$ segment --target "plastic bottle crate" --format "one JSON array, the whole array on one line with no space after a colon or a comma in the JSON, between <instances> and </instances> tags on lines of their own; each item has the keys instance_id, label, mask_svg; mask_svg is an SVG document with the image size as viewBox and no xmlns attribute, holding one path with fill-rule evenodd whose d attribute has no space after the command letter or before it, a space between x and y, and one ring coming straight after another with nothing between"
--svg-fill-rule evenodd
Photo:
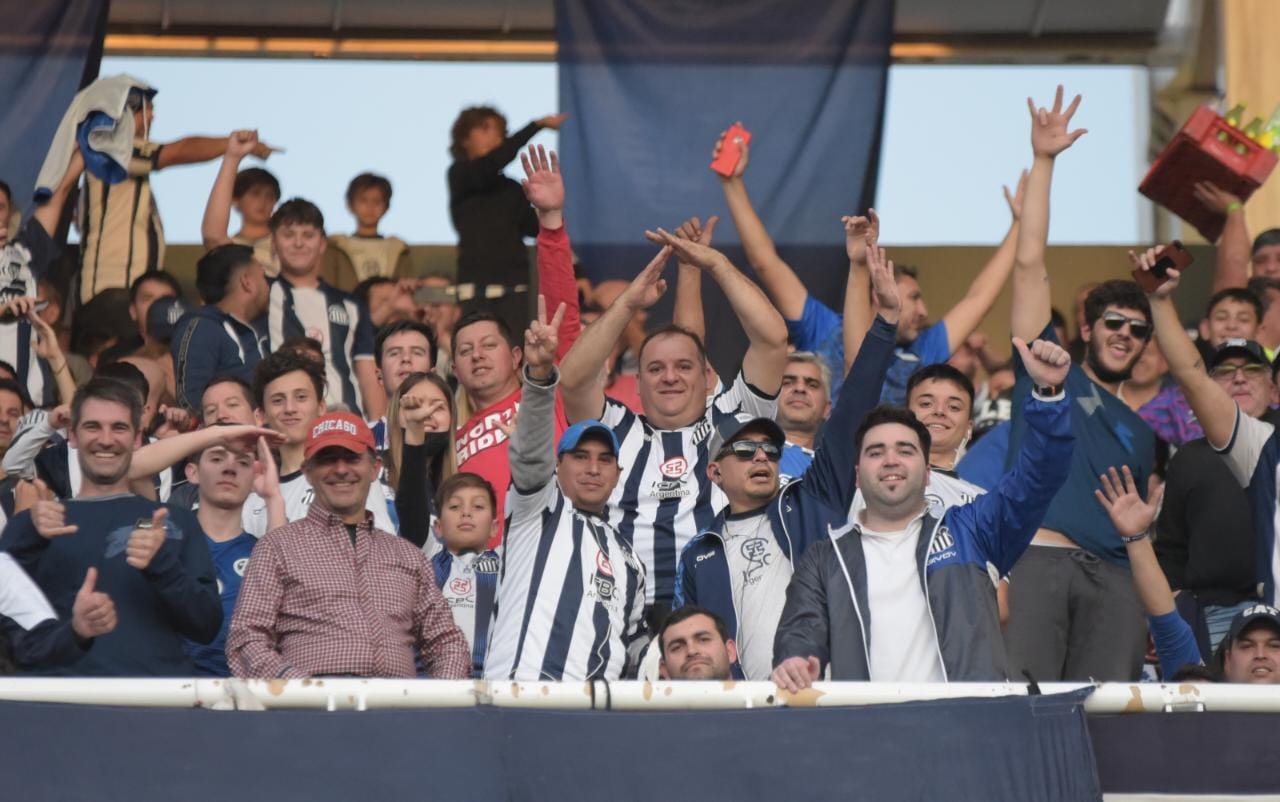
<instances>
[{"instance_id":1,"label":"plastic bottle crate","mask_svg":"<svg viewBox=\"0 0 1280 802\"><path fill-rule=\"evenodd\" d=\"M1243 200L1248 198L1266 179L1277 163L1277 155L1232 126L1211 107L1204 106L1197 109L1154 161L1139 187L1141 193L1191 224L1210 242L1218 240L1225 223L1225 217L1212 211L1196 200L1193 191L1196 181L1209 181Z\"/></svg>"}]
</instances>

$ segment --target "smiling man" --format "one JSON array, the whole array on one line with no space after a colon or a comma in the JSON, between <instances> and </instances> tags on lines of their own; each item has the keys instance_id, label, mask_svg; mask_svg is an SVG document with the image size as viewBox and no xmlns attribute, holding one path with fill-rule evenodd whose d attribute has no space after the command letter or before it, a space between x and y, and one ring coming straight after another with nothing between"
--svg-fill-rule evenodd
<instances>
[{"instance_id":1,"label":"smiling man","mask_svg":"<svg viewBox=\"0 0 1280 802\"><path fill-rule=\"evenodd\" d=\"M421 550L393 533L377 529L365 501L380 468L372 433L360 417L347 413L331 413L311 422L305 448L305 472L316 497L305 518L272 531L258 544L246 573L227 642L227 659L235 676L251 678L296 678L318 676L415 677L419 659L432 679L460 679L471 675L471 652L434 580L432 569Z\"/></svg>"},{"instance_id":2,"label":"smiling man","mask_svg":"<svg viewBox=\"0 0 1280 802\"><path fill-rule=\"evenodd\" d=\"M30 510L17 514L6 526L0 545L33 577L62 619L70 619L88 572L97 568L96 588L114 600L118 615L117 629L96 639L93 648L73 664L51 672L75 676L191 676L192 665L183 648L183 639L206 644L217 635L223 616L205 535L191 513L132 495L128 478L133 453L141 444L142 397L133 387L114 379L94 378L78 391L71 405L70 443L75 449L82 478L77 498L61 503L38 481L41 497Z\"/></svg>"}]
</instances>

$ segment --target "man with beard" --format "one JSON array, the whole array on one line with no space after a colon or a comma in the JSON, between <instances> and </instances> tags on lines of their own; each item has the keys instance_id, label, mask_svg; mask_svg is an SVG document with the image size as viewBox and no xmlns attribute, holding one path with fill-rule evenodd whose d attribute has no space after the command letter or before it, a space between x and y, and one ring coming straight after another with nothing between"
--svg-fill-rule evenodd
<instances>
[{"instance_id":1,"label":"man with beard","mask_svg":"<svg viewBox=\"0 0 1280 802\"><path fill-rule=\"evenodd\" d=\"M830 391L832 374L823 359L810 352L798 352L787 355L775 420L787 437L779 466L781 481L785 482L801 476L812 462L817 438L831 410Z\"/></svg>"},{"instance_id":2,"label":"man with beard","mask_svg":"<svg viewBox=\"0 0 1280 802\"><path fill-rule=\"evenodd\" d=\"M713 611L694 605L687 605L674 611L668 616L658 634L662 670L666 678L673 680L733 680L738 657L735 641L730 635L726 622Z\"/></svg>"},{"instance_id":3,"label":"man with beard","mask_svg":"<svg viewBox=\"0 0 1280 802\"><path fill-rule=\"evenodd\" d=\"M1084 366L1073 365L1065 381L1071 400L1072 429L1077 441L1067 481L1054 498L1030 546L1018 564L1010 587L1010 619L1005 633L1013 677L1028 671L1037 681L1136 680L1142 667L1147 630L1141 605L1130 578L1126 554L1111 522L1093 496L1100 466L1128 466L1143 491L1154 466L1154 437L1149 427L1117 396L1151 335L1150 308L1140 288L1134 282L1114 280L1101 283L1086 295L1081 336L1087 347ZM1064 109L1061 86L1052 109L1036 108L1030 100L1033 157L1016 249L1012 304L1012 334L1015 338L1057 340L1051 320L1050 285L1045 263L1050 187L1056 157L1086 132L1068 129L1080 97ZM1006 465L1010 466L1029 430L1023 404L1033 388L1024 363L1015 357L1014 413Z\"/></svg>"},{"instance_id":4,"label":"man with beard","mask_svg":"<svg viewBox=\"0 0 1280 802\"><path fill-rule=\"evenodd\" d=\"M192 665L183 648L183 638L206 644L217 635L223 614L205 535L190 512L149 501L129 492L128 476L133 451L139 447L142 399L132 387L112 379L94 378L78 391L72 403L69 442L75 447L82 478L77 498L61 503L38 482L42 498L8 523L0 540L0 550L8 552L34 578L61 618L72 618L76 598L90 570L97 569L96 588L113 599L119 616L115 631L101 636L81 660L52 672L75 676L191 676Z\"/></svg>"}]
</instances>

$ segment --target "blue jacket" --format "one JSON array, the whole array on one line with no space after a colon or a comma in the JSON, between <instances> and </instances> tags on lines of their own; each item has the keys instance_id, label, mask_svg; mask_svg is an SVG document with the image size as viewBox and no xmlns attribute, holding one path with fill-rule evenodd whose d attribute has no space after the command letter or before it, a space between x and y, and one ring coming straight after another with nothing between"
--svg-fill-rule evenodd
<instances>
[{"instance_id":1,"label":"blue jacket","mask_svg":"<svg viewBox=\"0 0 1280 802\"><path fill-rule=\"evenodd\" d=\"M788 559L795 563L810 545L827 539L829 526L844 527L856 488L855 471L857 460L852 443L856 430L867 413L879 403L882 384L894 356L896 327L877 316L847 377L809 469L799 478L785 485L767 508L771 533ZM738 633L735 598L722 537L727 508L702 532L687 544L677 567L674 608L692 603L716 611L726 622L731 631Z\"/></svg>"},{"instance_id":2,"label":"blue jacket","mask_svg":"<svg viewBox=\"0 0 1280 802\"><path fill-rule=\"evenodd\" d=\"M254 328L226 313L215 305L205 305L183 316L176 325L170 346L173 359L177 394L180 403L191 410L200 411L202 393L213 379L225 374L238 376L252 384L254 369L262 357L258 335Z\"/></svg>"},{"instance_id":3,"label":"blue jacket","mask_svg":"<svg viewBox=\"0 0 1280 802\"><path fill-rule=\"evenodd\" d=\"M1030 544L1050 504L1069 474L1074 444L1070 397L1045 402L1028 395L1024 406L1028 429L1013 466L988 492L968 504L949 508L940 520L925 513L916 554L921 584L934 626L945 678L949 681L999 681L1007 678L1007 663L992 584L986 567L989 562L1006 575ZM818 542L797 562L774 643L774 665L790 657L817 656L824 667L830 664L832 680L896 680L892 677L870 677L870 613L867 591L867 573L859 526L854 522L843 536Z\"/></svg>"}]
</instances>

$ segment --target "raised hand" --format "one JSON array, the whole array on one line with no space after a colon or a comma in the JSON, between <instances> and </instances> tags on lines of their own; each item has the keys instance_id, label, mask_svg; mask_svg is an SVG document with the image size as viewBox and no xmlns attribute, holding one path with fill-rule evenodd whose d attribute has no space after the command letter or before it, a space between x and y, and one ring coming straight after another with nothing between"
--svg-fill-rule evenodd
<instances>
[{"instance_id":1,"label":"raised hand","mask_svg":"<svg viewBox=\"0 0 1280 802\"><path fill-rule=\"evenodd\" d=\"M268 499L279 495L279 474L277 466L265 437L259 437L257 441L254 468L253 491L263 499Z\"/></svg>"},{"instance_id":2,"label":"raised hand","mask_svg":"<svg viewBox=\"0 0 1280 802\"><path fill-rule=\"evenodd\" d=\"M150 522L141 523L132 530L126 546L126 562L131 566L140 570L147 568L164 543L166 536L166 521L169 511L161 506L154 511Z\"/></svg>"},{"instance_id":3,"label":"raised hand","mask_svg":"<svg viewBox=\"0 0 1280 802\"><path fill-rule=\"evenodd\" d=\"M723 181L741 179L747 167L749 159L749 145L740 137L734 137L740 151L740 157L730 177L720 176ZM719 135L713 149L712 160L718 158L728 132L728 128Z\"/></svg>"},{"instance_id":4,"label":"raised hand","mask_svg":"<svg viewBox=\"0 0 1280 802\"><path fill-rule=\"evenodd\" d=\"M228 137L226 155L235 158L243 158L254 153L260 144L257 131L245 129L233 131Z\"/></svg>"},{"instance_id":5,"label":"raised hand","mask_svg":"<svg viewBox=\"0 0 1280 802\"><path fill-rule=\"evenodd\" d=\"M783 661L773 670L771 678L779 688L792 693L796 693L811 686L814 681L819 677L821 670L821 664L815 656L803 657L790 657Z\"/></svg>"},{"instance_id":6,"label":"raised hand","mask_svg":"<svg viewBox=\"0 0 1280 802\"><path fill-rule=\"evenodd\" d=\"M37 499L31 509L31 518L38 533L46 539L75 533L79 530L77 525L66 523L66 508L43 480L38 479L34 482Z\"/></svg>"},{"instance_id":7,"label":"raised hand","mask_svg":"<svg viewBox=\"0 0 1280 802\"><path fill-rule=\"evenodd\" d=\"M614 303L623 302L632 313L651 308L667 291L667 283L662 275L673 252L673 248L669 245L663 247L636 277Z\"/></svg>"},{"instance_id":8,"label":"raised hand","mask_svg":"<svg viewBox=\"0 0 1280 802\"><path fill-rule=\"evenodd\" d=\"M846 243L846 250L850 263L866 264L866 249L878 242L880 230L880 222L875 209L869 208L866 216L842 216L841 221L844 228Z\"/></svg>"},{"instance_id":9,"label":"raised hand","mask_svg":"<svg viewBox=\"0 0 1280 802\"><path fill-rule=\"evenodd\" d=\"M719 220L718 216L712 215L703 226L698 217L692 217L683 222L677 229L675 233L676 238L692 241L704 246L710 247L714 229Z\"/></svg>"},{"instance_id":10,"label":"raised hand","mask_svg":"<svg viewBox=\"0 0 1280 802\"><path fill-rule=\"evenodd\" d=\"M542 145L528 147L527 152L521 152L520 158L526 177L521 183L526 197L539 213L557 212L563 209L565 198L565 191L559 165L558 157L555 151L548 152Z\"/></svg>"},{"instance_id":11,"label":"raised hand","mask_svg":"<svg viewBox=\"0 0 1280 802\"><path fill-rule=\"evenodd\" d=\"M900 297L892 260L887 260L883 249L873 243L868 235L866 251L866 259L871 279L872 290L875 295L880 314L889 322L897 322L898 314L900 310Z\"/></svg>"},{"instance_id":12,"label":"raised hand","mask_svg":"<svg viewBox=\"0 0 1280 802\"><path fill-rule=\"evenodd\" d=\"M534 122L541 127L558 131L561 126L570 116L566 113L557 113L538 118Z\"/></svg>"},{"instance_id":13,"label":"raised hand","mask_svg":"<svg viewBox=\"0 0 1280 802\"><path fill-rule=\"evenodd\" d=\"M545 297L541 293L538 297L538 310L537 319L532 321L525 334L525 343L523 353L524 360L528 366L530 375L539 379L544 379L550 376L556 356L559 338L559 329L564 317L566 306L560 302L553 318L548 323Z\"/></svg>"},{"instance_id":14,"label":"raised hand","mask_svg":"<svg viewBox=\"0 0 1280 802\"><path fill-rule=\"evenodd\" d=\"M1151 271L1166 247L1161 245L1146 249L1140 253L1136 253L1132 250L1128 251L1128 257L1135 270ZM1148 293L1149 297L1161 299L1168 298L1178 286L1181 272L1172 268L1166 272L1166 276L1162 283L1158 284L1154 290Z\"/></svg>"},{"instance_id":15,"label":"raised hand","mask_svg":"<svg viewBox=\"0 0 1280 802\"><path fill-rule=\"evenodd\" d=\"M57 431L65 429L70 426L70 408L69 404L62 404L50 411L47 417L47 421L50 427Z\"/></svg>"},{"instance_id":16,"label":"raised hand","mask_svg":"<svg viewBox=\"0 0 1280 802\"><path fill-rule=\"evenodd\" d=\"M38 315L33 306L25 315L38 336L34 348L36 354L50 364L51 369L57 372L65 362L64 356L56 335L51 326Z\"/></svg>"},{"instance_id":17,"label":"raised hand","mask_svg":"<svg viewBox=\"0 0 1280 802\"><path fill-rule=\"evenodd\" d=\"M1066 350L1056 344L1046 340L1036 340L1028 346L1022 338L1014 337L1011 341L1020 354L1027 372L1035 386L1050 387L1061 387L1064 383L1070 367L1070 357Z\"/></svg>"},{"instance_id":18,"label":"raised hand","mask_svg":"<svg viewBox=\"0 0 1280 802\"><path fill-rule=\"evenodd\" d=\"M1101 487L1093 492L1108 514L1116 530L1121 536L1132 537L1148 531L1159 511L1163 493L1163 484L1151 494L1151 501L1144 502L1139 495L1131 471L1127 465L1122 465L1122 475L1113 467L1099 477Z\"/></svg>"},{"instance_id":19,"label":"raised hand","mask_svg":"<svg viewBox=\"0 0 1280 802\"><path fill-rule=\"evenodd\" d=\"M1193 196L1203 205L1219 215L1225 215L1241 206L1241 198L1226 191L1209 181L1198 181L1193 186Z\"/></svg>"},{"instance_id":20,"label":"raised hand","mask_svg":"<svg viewBox=\"0 0 1280 802\"><path fill-rule=\"evenodd\" d=\"M158 419L163 422L154 430L154 436L158 439L162 439L186 432L192 431L197 428L198 422L194 416L185 409L161 405L158 411Z\"/></svg>"},{"instance_id":21,"label":"raised hand","mask_svg":"<svg viewBox=\"0 0 1280 802\"><path fill-rule=\"evenodd\" d=\"M1052 109L1038 108L1029 96L1027 102L1032 118L1032 129L1031 136L1034 155L1052 158L1068 148L1079 138L1087 133L1087 129L1068 130L1070 122L1082 99L1080 95L1076 96L1064 111L1063 106L1064 90L1060 84L1056 91L1054 103Z\"/></svg>"},{"instance_id":22,"label":"raised hand","mask_svg":"<svg viewBox=\"0 0 1280 802\"><path fill-rule=\"evenodd\" d=\"M1007 186L1002 187L1005 199L1009 207L1012 218L1015 222L1020 221L1028 176L1028 170L1023 169L1012 194Z\"/></svg>"},{"instance_id":23,"label":"raised hand","mask_svg":"<svg viewBox=\"0 0 1280 802\"><path fill-rule=\"evenodd\" d=\"M90 639L107 634L116 629L117 617L115 606L112 600L107 594L95 590L98 570L94 567L89 567L84 582L75 597L72 610L72 629L82 639Z\"/></svg>"},{"instance_id":24,"label":"raised hand","mask_svg":"<svg viewBox=\"0 0 1280 802\"><path fill-rule=\"evenodd\" d=\"M679 262L697 267L703 270L710 270L727 261L726 257L719 251L694 241L677 237L664 229L659 228L655 231L646 231L645 235L652 243L669 246L676 256Z\"/></svg>"}]
</instances>

